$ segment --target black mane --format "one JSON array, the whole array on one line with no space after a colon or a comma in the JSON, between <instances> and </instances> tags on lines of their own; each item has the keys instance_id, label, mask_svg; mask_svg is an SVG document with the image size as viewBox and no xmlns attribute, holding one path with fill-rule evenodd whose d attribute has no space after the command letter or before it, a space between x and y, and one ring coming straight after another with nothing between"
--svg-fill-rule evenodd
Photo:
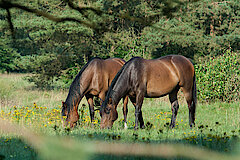
<instances>
[{"instance_id":1,"label":"black mane","mask_svg":"<svg viewBox=\"0 0 240 160\"><path fill-rule=\"evenodd\" d=\"M77 94L81 95L80 94L80 89L77 87L80 87L79 80L82 74L86 68L87 68L90 63L91 62L96 59L100 59L101 61L101 58L99 57L93 57L95 58L91 58L81 69L75 78L70 86L69 92L67 98L65 102L69 103L71 103L67 105L70 105L71 108L73 105L71 105L72 103L72 101L68 102L67 101L73 97L75 98L79 96Z\"/></svg>"},{"instance_id":2,"label":"black mane","mask_svg":"<svg viewBox=\"0 0 240 160\"><path fill-rule=\"evenodd\" d=\"M131 64L133 61L134 60L142 57L134 57L132 58L123 65L123 66L116 75L112 81L107 93L106 98L105 96L105 100L102 105L101 108L106 108L108 102L112 95L114 91L113 89L118 79L122 73L124 69L128 67L130 63Z\"/></svg>"}]
</instances>

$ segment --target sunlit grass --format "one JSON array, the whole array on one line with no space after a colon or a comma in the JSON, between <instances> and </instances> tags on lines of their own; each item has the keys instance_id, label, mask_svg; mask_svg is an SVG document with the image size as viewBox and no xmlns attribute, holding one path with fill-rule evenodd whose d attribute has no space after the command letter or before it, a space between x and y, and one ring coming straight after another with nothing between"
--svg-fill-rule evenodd
<instances>
[{"instance_id":1,"label":"sunlit grass","mask_svg":"<svg viewBox=\"0 0 240 160\"><path fill-rule=\"evenodd\" d=\"M27 76L27 74L0 74L0 109L3 108L8 108L15 105L18 106L29 106L33 104L34 103L36 103L41 106L45 106L49 108L54 107L61 104L61 101L64 101L66 97L68 92L64 90L42 90L35 88L33 84L28 82L23 78Z\"/></svg>"},{"instance_id":2,"label":"sunlit grass","mask_svg":"<svg viewBox=\"0 0 240 160\"><path fill-rule=\"evenodd\" d=\"M130 142L159 143L165 142L172 143L186 143L196 145L198 145L212 149L226 152L231 151L240 133L239 126L239 114L238 116L239 109L236 104L229 104L226 106L221 107L217 109L218 111L213 111L219 104L223 105L222 103L209 105L199 105L196 120L196 126L192 129L189 128L188 121L188 113L186 105L180 108L176 124L176 128L170 130L169 126L171 119L171 114L169 106L166 102L158 104L158 101L144 102L143 115L145 121L146 129L140 129L136 131L134 129L134 113L133 106L129 104L128 125L128 130L123 129L124 124L120 106L118 107L119 113L119 119L114 124L113 128L109 130L101 130L99 126L100 122L99 112L97 113L94 122L93 121L94 126L91 125L88 108L84 103L79 109L80 119L77 127L73 129L62 128L60 113L61 106L57 106L52 108L48 108L44 106L39 106L35 103L31 106L20 106L22 107L13 106L6 110L1 110L0 117L4 119L32 129L38 133L53 136L53 135L66 136L66 135L85 140L100 140ZM6 143L12 138L8 137L2 140ZM154 106L149 106L150 104Z\"/></svg>"}]
</instances>

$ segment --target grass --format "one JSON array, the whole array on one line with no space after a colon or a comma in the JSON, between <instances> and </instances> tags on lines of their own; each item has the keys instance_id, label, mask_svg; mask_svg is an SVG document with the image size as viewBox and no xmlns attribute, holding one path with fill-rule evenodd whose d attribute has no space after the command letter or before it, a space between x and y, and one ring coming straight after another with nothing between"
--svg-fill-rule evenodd
<instances>
[{"instance_id":1,"label":"grass","mask_svg":"<svg viewBox=\"0 0 240 160\"><path fill-rule=\"evenodd\" d=\"M60 117L61 101L66 99L67 91L45 91L37 90L22 79L25 75L0 75L1 104L0 117L21 125L26 126L39 135L43 135L47 137L69 137L77 141L86 142L98 141L130 143L151 144L159 144L163 143L174 144L188 144L228 154L238 154L239 149L240 123L240 102L230 103L226 103L218 102L210 104L198 104L196 115L196 126L192 129L189 128L188 121L188 110L185 102L181 97L179 110L175 129L169 129L169 124L171 120L170 104L165 98L157 99L145 99L143 106L143 117L146 125L146 129L134 131L134 107L129 102L128 125L128 130L123 129L124 125L122 111L122 105L118 106L119 117L112 129L101 130L99 126L100 120L99 112L96 115L96 120L93 127L91 126L88 108L85 98L81 103L79 107L80 119L78 127L72 130L62 128ZM0 160L2 155L7 159L39 159L40 153L23 141L18 138L20 137L7 134L3 134L0 138ZM128 156L122 157L96 154L90 159L119 159L123 158L128 159L149 159L146 157L134 157Z\"/></svg>"},{"instance_id":2,"label":"grass","mask_svg":"<svg viewBox=\"0 0 240 160\"><path fill-rule=\"evenodd\" d=\"M50 107L54 107L61 103L61 101L64 101L68 92L61 90L53 90L47 91L36 89L33 84L28 82L23 78L27 76L26 74L0 74L0 108L12 106L29 106L33 104L33 103L37 103L38 105Z\"/></svg>"}]
</instances>

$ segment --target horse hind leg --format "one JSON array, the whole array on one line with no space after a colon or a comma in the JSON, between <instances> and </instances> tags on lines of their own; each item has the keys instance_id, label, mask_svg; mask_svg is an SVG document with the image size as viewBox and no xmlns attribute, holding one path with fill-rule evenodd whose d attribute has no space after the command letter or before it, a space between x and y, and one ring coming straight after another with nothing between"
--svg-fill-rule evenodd
<instances>
[{"instance_id":1,"label":"horse hind leg","mask_svg":"<svg viewBox=\"0 0 240 160\"><path fill-rule=\"evenodd\" d=\"M177 94L179 90L179 87L175 88L169 95L169 99L171 103L172 115L171 121L170 128L174 128L175 126L176 119L179 107L178 99L177 98Z\"/></svg>"},{"instance_id":2,"label":"horse hind leg","mask_svg":"<svg viewBox=\"0 0 240 160\"><path fill-rule=\"evenodd\" d=\"M195 119L196 105L194 101L192 101L190 105L188 102L188 106L190 106L189 109L190 107L189 112L189 121L190 127L191 129L194 125L195 127Z\"/></svg>"},{"instance_id":3,"label":"horse hind leg","mask_svg":"<svg viewBox=\"0 0 240 160\"><path fill-rule=\"evenodd\" d=\"M124 122L124 129L125 129L129 128L127 126L127 120L128 106L127 108L128 101L128 97L124 97L126 98L123 98L123 108Z\"/></svg>"},{"instance_id":4,"label":"horse hind leg","mask_svg":"<svg viewBox=\"0 0 240 160\"><path fill-rule=\"evenodd\" d=\"M86 94L87 101L89 105L89 108L91 121L93 124L94 118L94 109L93 96L87 95Z\"/></svg>"}]
</instances>

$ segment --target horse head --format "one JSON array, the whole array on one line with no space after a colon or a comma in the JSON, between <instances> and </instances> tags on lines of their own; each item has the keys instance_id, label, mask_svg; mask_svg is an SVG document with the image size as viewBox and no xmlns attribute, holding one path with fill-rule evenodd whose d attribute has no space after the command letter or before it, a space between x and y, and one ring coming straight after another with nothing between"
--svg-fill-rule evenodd
<instances>
[{"instance_id":1,"label":"horse head","mask_svg":"<svg viewBox=\"0 0 240 160\"><path fill-rule=\"evenodd\" d=\"M64 102L62 102L62 111L61 113L62 117L63 127L68 127L69 125L71 129L72 128L76 126L79 119L79 115L76 109L73 109L78 107L73 107L72 111L70 108L70 106L69 106Z\"/></svg>"},{"instance_id":2,"label":"horse head","mask_svg":"<svg viewBox=\"0 0 240 160\"><path fill-rule=\"evenodd\" d=\"M102 129L107 128L109 129L110 127L111 129L114 122L118 117L118 114L116 108L117 105L114 105L111 100L111 98L110 98L107 105L105 106L106 107L102 106L100 111L101 119L100 128Z\"/></svg>"}]
</instances>

